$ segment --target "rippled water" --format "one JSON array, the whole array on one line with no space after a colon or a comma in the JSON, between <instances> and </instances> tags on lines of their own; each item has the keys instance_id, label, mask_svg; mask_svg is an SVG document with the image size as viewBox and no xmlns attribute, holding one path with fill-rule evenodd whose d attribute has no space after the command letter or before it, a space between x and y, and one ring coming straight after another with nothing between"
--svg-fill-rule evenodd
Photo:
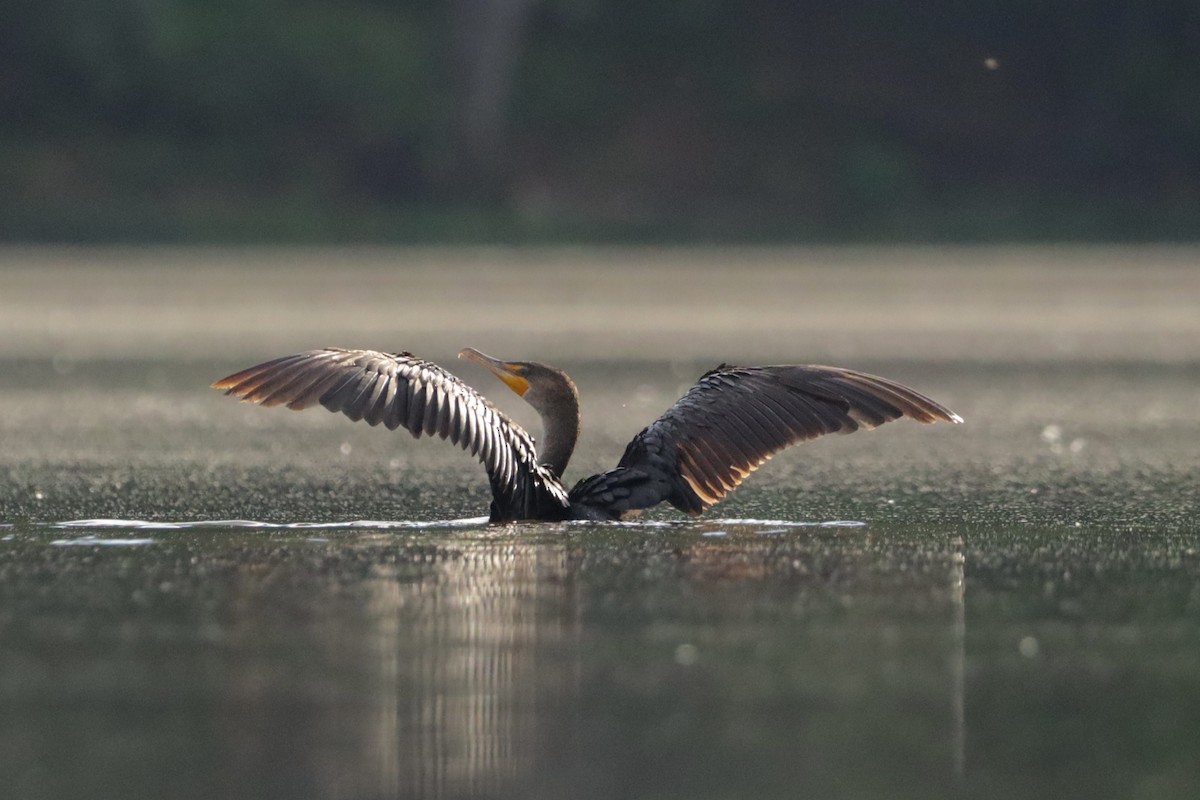
<instances>
[{"instance_id":1,"label":"rippled water","mask_svg":"<svg viewBox=\"0 0 1200 800\"><path fill-rule=\"evenodd\" d=\"M1200 366L1180 355L1191 330L1179 315L1149 313L1133 332L1147 356L1105 350L1119 335L1070 356L983 358L955 343L979 333L971 313L943 318L945 348L913 358L867 336L851 365L910 382L964 415L964 427L904 425L805 444L768 463L709 517L694 521L662 509L640 523L487 526L483 472L462 453L315 411L299 414L241 406L204 387L244 361L200 342L156 357L116 351L105 357L6 352L0 363L0 795L21 798L720 797L1194 797L1200 794ZM629 436L667 406L711 362L670 357L651 346L635 361L563 355L584 396L585 435L570 478L613 464ZM531 425L531 418L498 382L459 371ZM321 324L307 312L285 318L300 348L323 344L296 333ZM1014 294L977 300L998 315ZM718 335L707 341L715 360L731 359ZM452 341L434 359L486 340Z\"/></svg>"}]
</instances>

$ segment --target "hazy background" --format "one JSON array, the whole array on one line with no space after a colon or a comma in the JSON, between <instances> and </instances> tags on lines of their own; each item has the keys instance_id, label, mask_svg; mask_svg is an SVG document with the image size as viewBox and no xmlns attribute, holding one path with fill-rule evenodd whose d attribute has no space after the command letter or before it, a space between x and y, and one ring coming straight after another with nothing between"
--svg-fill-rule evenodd
<instances>
[{"instance_id":1,"label":"hazy background","mask_svg":"<svg viewBox=\"0 0 1200 800\"><path fill-rule=\"evenodd\" d=\"M1185 0L1072 3L941 1L919 3L772 0L639 3L628 0L506 0L286 2L279 0L8 0L0 6L0 241L309 242L794 241L1182 240L1200 234L1200 6Z\"/></svg>"}]
</instances>

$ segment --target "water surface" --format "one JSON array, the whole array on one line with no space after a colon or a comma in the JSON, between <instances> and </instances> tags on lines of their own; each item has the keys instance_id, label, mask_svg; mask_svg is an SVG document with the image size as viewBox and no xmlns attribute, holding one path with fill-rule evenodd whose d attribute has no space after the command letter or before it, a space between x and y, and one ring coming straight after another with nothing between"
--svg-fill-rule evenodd
<instances>
[{"instance_id":1,"label":"water surface","mask_svg":"<svg viewBox=\"0 0 1200 800\"><path fill-rule=\"evenodd\" d=\"M346 319L388 319L406 285L419 297L449 296L460 273L412 267L389 278L393 293L337 295L315 270L290 275L284 295L306 299L298 310L274 304L270 280L239 284L227 260L194 257L175 274L142 265L144 284L70 263L44 273L27 268L0 303L36 309L87 275L90 299L67 302L97 329L47 345L37 314L10 316L0 372L0 784L15 798L725 797L1194 797L1200 794L1200 428L1193 326L1165 299L1194 285L1192 274L1159 262L1137 291L1146 313L1121 312L1120 329L1088 341L1090 306L1063 299L1071 319L1015 329L1012 347L980 345L1019 299L1054 308L1035 288L1075 286L1081 266L1073 260L1039 278L991 253L983 290L953 271L951 307L843 292L842 265L812 267L794 252L764 264L750 259L731 295L723 272L705 268L712 293L687 294L693 315L751 319L754 287L808 268L815 277L801 305L828 320L844 305L876 326L852 333L853 347L814 343L783 323L802 361L835 361L911 383L965 416L965 426L894 424L868 434L823 439L782 454L698 522L663 508L637 524L487 525L483 470L452 447L358 425L318 410L298 414L239 405L205 388L210 380L257 359L326 344L404 347L404 342L349 340ZM604 337L584 331L551 346L583 393L585 429L571 479L613 464L626 441L716 361L781 361L779 340L730 352L726 323L706 339L677 308L631 359L605 355ZM210 306L168 291L181 282L255 310L240 333L206 328ZM535 319L512 344L440 330L421 353L445 362L463 344L523 357ZM1084 286L1099 308L1119 306L1129 284L1115 265ZM496 380L455 362L452 368L531 426L534 419ZM365 268L347 256L338 277L347 287L388 275L376 253ZM180 318L128 316L157 296ZM487 273L496 293L527 272ZM260 353L253 339L266 318L274 324ZM676 262L649 280L666 288ZM886 274L867 258L857 275Z\"/></svg>"}]
</instances>

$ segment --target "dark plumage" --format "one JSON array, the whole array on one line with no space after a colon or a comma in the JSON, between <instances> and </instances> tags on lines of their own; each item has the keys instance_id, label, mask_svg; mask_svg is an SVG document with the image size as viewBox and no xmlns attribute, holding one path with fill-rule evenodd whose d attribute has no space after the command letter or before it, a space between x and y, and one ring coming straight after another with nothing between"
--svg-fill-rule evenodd
<instances>
[{"instance_id":1,"label":"dark plumage","mask_svg":"<svg viewBox=\"0 0 1200 800\"><path fill-rule=\"evenodd\" d=\"M327 348L272 360L223 378L211 385L247 402L300 410L318 403L353 420L406 429L415 437L436 435L462 447L483 462L492 487L491 521L586 519L613 520L665 501L694 516L723 498L764 461L783 447L828 433L849 433L906 416L923 423L962 421L956 414L909 388L886 379L844 369L820 366L719 367L705 374L676 404L632 439L616 468L580 481L568 494L561 479L575 447L579 429L579 404L575 386L564 372L540 363L499 361L468 347L458 355L484 365L533 406L542 418L544 442L540 452L529 435L476 391L440 367L409 354Z\"/></svg>"}]
</instances>

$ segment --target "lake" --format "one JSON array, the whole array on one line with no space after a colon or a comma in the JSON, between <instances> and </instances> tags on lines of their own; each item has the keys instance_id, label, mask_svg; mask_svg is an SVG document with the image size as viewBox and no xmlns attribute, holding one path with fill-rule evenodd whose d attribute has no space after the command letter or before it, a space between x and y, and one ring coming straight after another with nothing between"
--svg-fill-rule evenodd
<instances>
[{"instance_id":1,"label":"lake","mask_svg":"<svg viewBox=\"0 0 1200 800\"><path fill-rule=\"evenodd\" d=\"M1189 247L964 249L332 250L11 249L0 251L0 779L12 798L754 797L1197 797L1200 789L1200 252ZM716 363L831 363L884 375L915 387L964 416L964 426L891 423L876 431L821 439L784 451L698 521L662 507L636 523L486 525L488 487L480 466L447 444L371 428L316 409L300 413L241 405L206 387L213 379L267 358L327 345L415 351L465 378L537 435L536 416L496 379L453 355L467 344L504 358L546 360L570 372L582 393L584 432L567 482L615 464L626 442Z\"/></svg>"}]
</instances>

